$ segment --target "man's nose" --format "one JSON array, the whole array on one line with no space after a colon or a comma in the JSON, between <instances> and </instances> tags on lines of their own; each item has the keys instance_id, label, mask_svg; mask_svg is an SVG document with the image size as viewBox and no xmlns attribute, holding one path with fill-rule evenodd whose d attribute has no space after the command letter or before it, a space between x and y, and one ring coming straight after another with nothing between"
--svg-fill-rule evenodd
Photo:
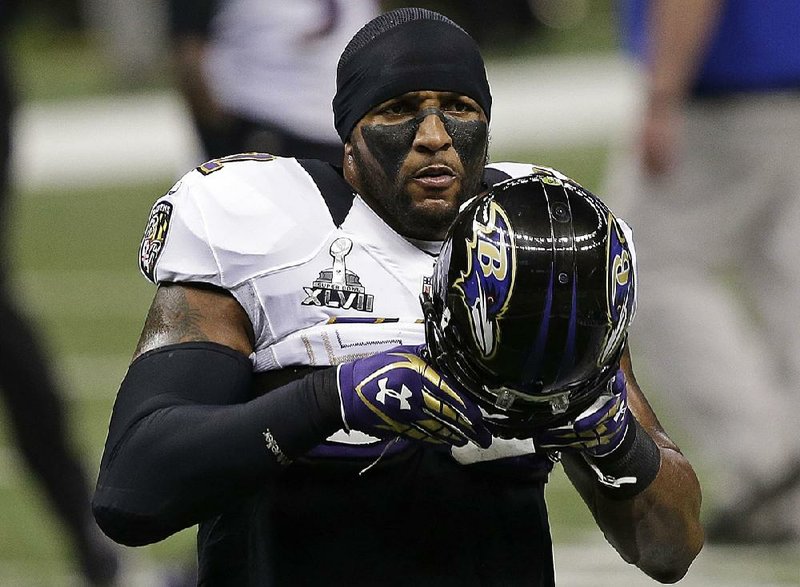
<instances>
[{"instance_id":1,"label":"man's nose","mask_svg":"<svg viewBox=\"0 0 800 587\"><path fill-rule=\"evenodd\" d=\"M422 112L422 118L413 143L413 148L436 152L448 148L452 145L452 140L444 124L441 110Z\"/></svg>"}]
</instances>

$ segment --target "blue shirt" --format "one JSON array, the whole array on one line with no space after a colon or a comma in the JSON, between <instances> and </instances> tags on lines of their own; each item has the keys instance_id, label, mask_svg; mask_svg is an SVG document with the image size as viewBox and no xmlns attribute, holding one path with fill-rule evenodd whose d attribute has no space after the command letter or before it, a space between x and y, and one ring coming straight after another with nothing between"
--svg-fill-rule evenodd
<instances>
[{"instance_id":1,"label":"blue shirt","mask_svg":"<svg viewBox=\"0 0 800 587\"><path fill-rule=\"evenodd\" d=\"M720 20L708 47L692 91L695 96L709 96L739 92L755 92L788 89L800 90L800 0L729 0L724 3ZM649 0L621 0L621 19L623 46L640 60L646 61L648 50L646 23Z\"/></svg>"}]
</instances>

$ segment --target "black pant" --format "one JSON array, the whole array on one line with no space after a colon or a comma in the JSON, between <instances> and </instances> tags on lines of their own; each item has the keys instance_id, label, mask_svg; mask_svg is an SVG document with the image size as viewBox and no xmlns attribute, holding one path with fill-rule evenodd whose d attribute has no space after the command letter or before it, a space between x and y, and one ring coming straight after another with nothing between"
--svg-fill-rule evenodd
<instances>
[{"instance_id":1,"label":"black pant","mask_svg":"<svg viewBox=\"0 0 800 587\"><path fill-rule=\"evenodd\" d=\"M236 117L225 130L207 128L200 124L196 125L205 153L210 159L241 152L261 152L281 156L322 160L341 167L343 156L343 145L339 142L320 142L305 138L281 127L264 122L258 122Z\"/></svg>"},{"instance_id":2,"label":"black pant","mask_svg":"<svg viewBox=\"0 0 800 587\"><path fill-rule=\"evenodd\" d=\"M448 455L434 449L421 448L411 453L390 458L360 476L359 472L370 462L347 464L294 462L282 477L266 484L261 492L239 503L232 503L229 511L201 524L198 539L200 570L199 584L205 587L284 587L374 587L554 587L552 548L542 477L490 474L484 469L459 465Z\"/></svg>"}]
</instances>

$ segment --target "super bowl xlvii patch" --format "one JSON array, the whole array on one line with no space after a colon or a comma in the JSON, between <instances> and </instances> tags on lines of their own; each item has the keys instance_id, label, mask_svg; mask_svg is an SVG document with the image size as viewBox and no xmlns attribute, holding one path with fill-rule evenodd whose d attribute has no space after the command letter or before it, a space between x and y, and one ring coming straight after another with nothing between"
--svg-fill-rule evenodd
<instances>
[{"instance_id":1,"label":"super bowl xlvii patch","mask_svg":"<svg viewBox=\"0 0 800 587\"><path fill-rule=\"evenodd\" d=\"M143 236L139 251L139 259L140 269L146 278L155 283L155 266L163 249L168 230L173 207L171 203L167 201L156 202L153 207Z\"/></svg>"},{"instance_id":2,"label":"super bowl xlvii patch","mask_svg":"<svg viewBox=\"0 0 800 587\"><path fill-rule=\"evenodd\" d=\"M311 287L303 287L306 297L301 301L302 305L321 306L368 312L373 312L374 295L366 293L358 275L346 268L346 256L351 252L353 244L349 238L340 237L333 241L330 246L329 253L333 259L332 267L320 271L318 278L314 280Z\"/></svg>"}]
</instances>

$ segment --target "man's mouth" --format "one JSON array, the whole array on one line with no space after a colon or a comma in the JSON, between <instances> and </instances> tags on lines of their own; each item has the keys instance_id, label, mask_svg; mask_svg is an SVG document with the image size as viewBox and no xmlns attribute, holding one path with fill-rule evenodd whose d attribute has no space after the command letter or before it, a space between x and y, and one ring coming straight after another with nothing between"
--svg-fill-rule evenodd
<instances>
[{"instance_id":1,"label":"man's mouth","mask_svg":"<svg viewBox=\"0 0 800 587\"><path fill-rule=\"evenodd\" d=\"M455 172L449 166L443 165L431 165L423 168L416 172L413 177L414 181L428 188L441 189L445 189L452 185L457 179Z\"/></svg>"}]
</instances>

